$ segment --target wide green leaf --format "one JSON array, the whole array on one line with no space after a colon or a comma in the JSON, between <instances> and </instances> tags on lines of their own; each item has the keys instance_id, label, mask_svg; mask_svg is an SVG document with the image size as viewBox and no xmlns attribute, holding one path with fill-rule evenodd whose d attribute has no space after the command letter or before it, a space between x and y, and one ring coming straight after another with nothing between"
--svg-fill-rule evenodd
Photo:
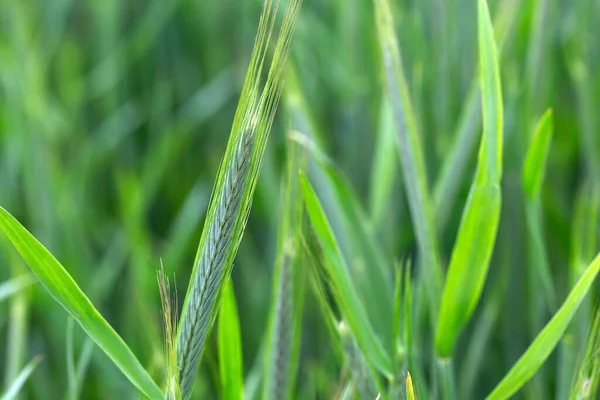
<instances>
[{"instance_id":1,"label":"wide green leaf","mask_svg":"<svg viewBox=\"0 0 600 400\"><path fill-rule=\"evenodd\" d=\"M335 238L317 195L305 175L301 173L301 183L306 206L311 223L322 250L326 268L330 274L337 294L336 299L341 309L343 315L364 354L371 363L383 373L392 376L392 364L390 355L386 353L377 335L373 329L358 296L350 275L348 267Z\"/></svg>"},{"instance_id":2,"label":"wide green leaf","mask_svg":"<svg viewBox=\"0 0 600 400\"><path fill-rule=\"evenodd\" d=\"M238 400L242 399L243 385L243 367L240 330L238 313L235 296L231 280L229 280L225 287L219 315L218 343L222 393L221 398L225 400Z\"/></svg>"},{"instance_id":3,"label":"wide green leaf","mask_svg":"<svg viewBox=\"0 0 600 400\"><path fill-rule=\"evenodd\" d=\"M7 236L42 284L54 299L81 325L84 330L113 361L138 390L151 399L163 399L163 394L126 344L96 309L74 280L52 254L13 217L0 206L0 227Z\"/></svg>"},{"instance_id":4,"label":"wide green leaf","mask_svg":"<svg viewBox=\"0 0 600 400\"><path fill-rule=\"evenodd\" d=\"M479 300L488 271L497 233L501 206L501 197L500 182L502 174L502 139L503 113L497 51L493 36L493 30L489 13L485 0L480 0L478 10L478 24L484 130L480 148L477 170L464 210L455 245L452 254L443 293L435 340L436 349L439 356L446 357L451 355L458 337L471 316Z\"/></svg>"},{"instance_id":5,"label":"wide green leaf","mask_svg":"<svg viewBox=\"0 0 600 400\"><path fill-rule=\"evenodd\" d=\"M598 255L585 271L570 293L561 307L507 374L487 398L487 400L500 400L509 398L521 388L539 369L559 342L578 308L600 271L600 255Z\"/></svg>"}]
</instances>

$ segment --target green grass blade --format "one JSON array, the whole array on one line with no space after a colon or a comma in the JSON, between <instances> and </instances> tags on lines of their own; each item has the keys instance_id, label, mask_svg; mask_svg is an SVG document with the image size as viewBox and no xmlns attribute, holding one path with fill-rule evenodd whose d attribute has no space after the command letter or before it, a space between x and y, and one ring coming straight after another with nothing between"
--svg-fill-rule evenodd
<instances>
[{"instance_id":1,"label":"green grass blade","mask_svg":"<svg viewBox=\"0 0 600 400\"><path fill-rule=\"evenodd\" d=\"M395 33L391 10L388 0L374 0L378 37L385 66L385 73L398 136L399 153L413 227L416 235L420 257L420 265L422 266L432 311L432 315L436 315L439 305L439 295L442 284L442 272L438 252L438 246L433 214L428 187L424 156L406 80L402 65L398 43Z\"/></svg>"},{"instance_id":2,"label":"green grass blade","mask_svg":"<svg viewBox=\"0 0 600 400\"><path fill-rule=\"evenodd\" d=\"M42 357L37 355L33 360L29 362L2 396L0 399L3 400L12 400L16 397L23 386L29 378L35 369L41 361Z\"/></svg>"},{"instance_id":3,"label":"green grass blade","mask_svg":"<svg viewBox=\"0 0 600 400\"><path fill-rule=\"evenodd\" d=\"M397 179L397 169L398 159L396 153L394 129L394 117L391 104L387 96L383 96L381 103L375 152L371 176L370 200L369 204L370 210L370 220L374 227L379 227L385 219L388 208L391 200L392 190Z\"/></svg>"},{"instance_id":4,"label":"green grass blade","mask_svg":"<svg viewBox=\"0 0 600 400\"><path fill-rule=\"evenodd\" d=\"M285 177L282 186L282 210L277 235L277 241L278 245L272 292L272 304L270 313L267 352L265 368L264 399L285 399L294 398L295 384L299 358L302 308L303 307L304 269L304 257L301 257L301 237L303 210L298 175L298 170L304 166L306 156L303 148L288 139L287 146L287 165Z\"/></svg>"},{"instance_id":5,"label":"green grass blade","mask_svg":"<svg viewBox=\"0 0 600 400\"><path fill-rule=\"evenodd\" d=\"M531 268L527 269L529 276L529 281L533 290L537 290L541 285L542 296L531 296L530 301L532 332L537 332L543 325L543 310L547 309L551 314L556 308L557 304L554 285L550 269L545 245L540 194L546 168L546 164L552 136L553 124L552 110L547 110L541 118L536 128L527 152L522 170L521 183L526 196L525 205L526 220L530 242L529 261Z\"/></svg>"},{"instance_id":6,"label":"green grass blade","mask_svg":"<svg viewBox=\"0 0 600 400\"><path fill-rule=\"evenodd\" d=\"M479 136L481 124L481 103L480 76L474 76L466 100L463 106L449 154L444 158L442 167L433 187L434 208L438 232L444 232L460 192L461 183L466 172L471 156L475 149L476 141ZM498 43L500 56L506 53L508 39L512 36L522 2L518 0L511 0L500 3L494 22L494 29Z\"/></svg>"},{"instance_id":7,"label":"green grass blade","mask_svg":"<svg viewBox=\"0 0 600 400\"><path fill-rule=\"evenodd\" d=\"M436 336L436 348L440 356L446 357L452 354L457 338L468 321L478 302L485 280L495 242L500 213L501 197L499 185L485 185L481 186L476 184L472 189L467 202L461 223L458 237L453 251L443 295Z\"/></svg>"},{"instance_id":8,"label":"green grass blade","mask_svg":"<svg viewBox=\"0 0 600 400\"><path fill-rule=\"evenodd\" d=\"M405 267L404 277L403 282L404 280L403 318L402 326L403 330L403 343L405 347L407 363L406 363L407 369L411 370L415 369L413 357L414 352L413 345L413 322L412 299L413 294L412 290L411 273L410 262Z\"/></svg>"},{"instance_id":9,"label":"green grass blade","mask_svg":"<svg viewBox=\"0 0 600 400\"><path fill-rule=\"evenodd\" d=\"M219 316L218 341L220 374L222 389L222 393L221 398L225 400L241 400L243 389L243 362L241 344L241 338L238 313L235 296L231 279L226 284Z\"/></svg>"},{"instance_id":10,"label":"green grass blade","mask_svg":"<svg viewBox=\"0 0 600 400\"><path fill-rule=\"evenodd\" d=\"M294 131L290 138L308 150L316 162L318 168L311 170L314 174L317 187L322 190L323 196L328 202L323 202L324 209L334 230L334 234L346 260L353 260L349 265L351 275L354 280L358 294L365 303L367 314L374 328L379 334L384 345L391 353L393 346L393 328L389 322L393 317L393 295L390 283L390 269L386 262L385 257L380 245L372 234L358 196L349 182L320 149L316 143L306 136Z\"/></svg>"},{"instance_id":11,"label":"green grass blade","mask_svg":"<svg viewBox=\"0 0 600 400\"><path fill-rule=\"evenodd\" d=\"M67 390L67 399L71 400L75 400L75 395L77 390L76 385L76 377L74 355L74 339L73 335L74 327L74 319L69 317L67 323L66 346L67 381L68 383Z\"/></svg>"},{"instance_id":12,"label":"green grass blade","mask_svg":"<svg viewBox=\"0 0 600 400\"><path fill-rule=\"evenodd\" d=\"M77 362L74 366L74 380L72 386L75 389L71 390L71 382L69 382L69 388L64 400L70 400L79 399L85 378L85 376L88 370L93 352L94 347L94 342L88 337L86 337Z\"/></svg>"},{"instance_id":13,"label":"green grass blade","mask_svg":"<svg viewBox=\"0 0 600 400\"><path fill-rule=\"evenodd\" d=\"M86 332L113 361L116 365L133 384L150 399L162 399L162 392L144 369L133 353L121 338L94 307L69 274L43 245L38 242L20 223L0 206L0 227L4 232L29 266L38 279L50 294L79 323Z\"/></svg>"},{"instance_id":14,"label":"green grass blade","mask_svg":"<svg viewBox=\"0 0 600 400\"><path fill-rule=\"evenodd\" d=\"M325 260L325 264L331 276L337 292L336 298L344 316L361 349L372 365L388 376L392 376L392 365L390 355L386 353L377 335L374 331L369 321L363 306L359 299L353 282L350 276L348 267L342 255L325 214L315 192L305 176L301 173L301 183L306 207L315 233L319 241Z\"/></svg>"},{"instance_id":15,"label":"green grass blade","mask_svg":"<svg viewBox=\"0 0 600 400\"><path fill-rule=\"evenodd\" d=\"M556 346L566 330L576 311L588 292L600 270L600 255L598 255L585 271L577 283L571 291L563 304L550 321L544 328L525 352L486 399L491 400L507 399L515 393L533 376L546 360Z\"/></svg>"},{"instance_id":16,"label":"green grass blade","mask_svg":"<svg viewBox=\"0 0 600 400\"><path fill-rule=\"evenodd\" d=\"M27 275L23 275L9 280L0 284L0 301L4 300L35 282L35 281L31 276Z\"/></svg>"},{"instance_id":17,"label":"green grass blade","mask_svg":"<svg viewBox=\"0 0 600 400\"><path fill-rule=\"evenodd\" d=\"M15 380L25 364L25 360L27 351L27 339L29 335L30 324L31 302L32 297L29 290L24 289L13 294L9 300L9 312L8 319L9 323L5 338L6 342L6 361L4 367L4 385L7 386ZM18 254L9 247L11 245L8 240L3 240L6 249L10 251L10 262L13 275L22 276L27 267L19 258Z\"/></svg>"},{"instance_id":18,"label":"green grass blade","mask_svg":"<svg viewBox=\"0 0 600 400\"><path fill-rule=\"evenodd\" d=\"M500 214L501 204L500 180L502 175L502 128L503 122L502 99L497 54L489 12L485 0L479 0L478 21L484 131L481 143L477 171L464 210L455 245L452 254L444 289L435 340L438 355L446 357L451 355L458 337L471 316L479 300L485 281L495 243Z\"/></svg>"},{"instance_id":19,"label":"green grass blade","mask_svg":"<svg viewBox=\"0 0 600 400\"><path fill-rule=\"evenodd\" d=\"M552 110L547 110L540 120L537 126L531 143L527 152L523 168L522 177L522 183L524 191L530 199L538 198L546 168L546 163L552 137L553 125Z\"/></svg>"}]
</instances>

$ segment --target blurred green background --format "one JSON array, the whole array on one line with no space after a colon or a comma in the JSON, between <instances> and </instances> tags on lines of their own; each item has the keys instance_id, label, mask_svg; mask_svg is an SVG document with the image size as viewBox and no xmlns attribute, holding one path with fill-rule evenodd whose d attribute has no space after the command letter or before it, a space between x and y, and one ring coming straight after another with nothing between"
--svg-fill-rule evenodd
<instances>
[{"instance_id":1,"label":"blurred green background","mask_svg":"<svg viewBox=\"0 0 600 400\"><path fill-rule=\"evenodd\" d=\"M161 376L163 367L160 307L156 278L161 259L168 274L175 274L180 301L184 296L218 166L226 145L258 23L261 0L0 0L0 204L18 218L61 262L154 376ZM468 392L473 399L482 398L504 375L552 313L531 305L541 289L529 272L528 261L532 246L525 217L521 178L522 163L536 121L547 108L553 108L555 128L542 195L543 234L557 299L562 301L580 267L588 263L596 252L598 193L600 170L598 112L600 108L600 2L592 0L498 0L489 2L500 49L505 111L505 163L501 225L483 301L459 346L467 349L469 336L480 320L489 318L488 340ZM350 181L363 206L392 271L395 263L415 258L415 243L393 139L394 129L385 106L385 86L371 0L304 0L288 65L286 88L268 147L250 218L232 274L240 312L245 370L248 375L256 364L267 326L275 252L281 175L285 170L285 133L290 127L312 135ZM475 132L463 155L467 172L450 177L452 192L438 223L442 260L447 264L474 169L480 124L477 82L476 0L394 0L393 4L402 59L417 116L432 189L462 126ZM23 399L64 399L67 389L67 340L73 334L75 358L91 355L89 369L85 373L81 399L135 398L133 388L104 354L90 346L79 326L73 327L64 311L40 286L33 286L0 304L0 374L5 387L31 358L40 353L45 357L22 394ZM343 365L333 350L313 292L307 286L297 398L333 399L345 377ZM217 344L213 336L204 355L195 388L194 398L218 398ZM25 265L3 236L0 240L0 282L27 272ZM553 355L545 368L544 395L553 398L559 360ZM469 363L457 350L456 369L459 382ZM534 389L524 391L520 396L536 399Z\"/></svg>"}]
</instances>

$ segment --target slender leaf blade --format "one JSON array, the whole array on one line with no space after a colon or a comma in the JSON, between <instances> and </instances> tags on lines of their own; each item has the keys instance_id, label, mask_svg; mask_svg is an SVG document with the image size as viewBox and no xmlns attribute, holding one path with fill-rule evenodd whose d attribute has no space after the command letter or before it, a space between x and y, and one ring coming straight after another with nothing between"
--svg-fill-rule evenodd
<instances>
[{"instance_id":1,"label":"slender leaf blade","mask_svg":"<svg viewBox=\"0 0 600 400\"><path fill-rule=\"evenodd\" d=\"M553 121L552 110L548 109L541 118L537 126L531 143L528 149L525 160L522 173L522 183L524 191L530 199L538 197L540 192L541 187L545 172L547 159L553 130Z\"/></svg>"},{"instance_id":2,"label":"slender leaf blade","mask_svg":"<svg viewBox=\"0 0 600 400\"><path fill-rule=\"evenodd\" d=\"M479 0L478 21L484 132L482 138L476 175L466 203L450 263L442 297L435 342L438 355L445 357L450 356L460 333L470 318L479 300L488 271L497 233L501 207L502 143L503 110L497 53L489 11L485 0Z\"/></svg>"},{"instance_id":3,"label":"slender leaf blade","mask_svg":"<svg viewBox=\"0 0 600 400\"><path fill-rule=\"evenodd\" d=\"M424 270L426 285L433 317L438 312L439 302L439 296L443 275L439 259L437 234L434 222L434 215L428 187L425 159L415 117L407 83L403 69L398 42L394 29L391 8L388 0L374 0L378 37L384 62L386 79L394 116L398 137L397 141L411 217L421 259L420 263Z\"/></svg>"},{"instance_id":4,"label":"slender leaf blade","mask_svg":"<svg viewBox=\"0 0 600 400\"><path fill-rule=\"evenodd\" d=\"M10 400L14 399L22 388L42 359L42 356L37 356L24 367L17 377L3 395L2 394L1 400Z\"/></svg>"},{"instance_id":5,"label":"slender leaf blade","mask_svg":"<svg viewBox=\"0 0 600 400\"><path fill-rule=\"evenodd\" d=\"M319 200L311 185L305 175L301 173L301 183L306 206L312 226L321 246L325 260L325 264L332 277L338 293L337 299L345 319L356 338L362 351L372 364L385 374L392 375L392 365L390 355L386 353L368 319L363 306L359 299L348 269Z\"/></svg>"},{"instance_id":6,"label":"slender leaf blade","mask_svg":"<svg viewBox=\"0 0 600 400\"><path fill-rule=\"evenodd\" d=\"M219 317L218 343L220 372L222 389L222 399L227 400L238 400L242 399L243 387L243 367L239 319L236 301L231 278L225 286Z\"/></svg>"},{"instance_id":7,"label":"slender leaf blade","mask_svg":"<svg viewBox=\"0 0 600 400\"><path fill-rule=\"evenodd\" d=\"M539 369L559 342L580 305L600 271L600 256L599 254L589 266L571 291L563 304L525 352L486 399L491 400L507 399L519 390Z\"/></svg>"},{"instance_id":8,"label":"slender leaf blade","mask_svg":"<svg viewBox=\"0 0 600 400\"><path fill-rule=\"evenodd\" d=\"M0 227L7 236L42 284L54 299L65 308L115 364L134 385L141 392L149 398L158 400L164 398L161 391L123 340L114 330L95 308L91 302L64 268L44 246L39 242L11 215L4 208L0 207Z\"/></svg>"}]
</instances>

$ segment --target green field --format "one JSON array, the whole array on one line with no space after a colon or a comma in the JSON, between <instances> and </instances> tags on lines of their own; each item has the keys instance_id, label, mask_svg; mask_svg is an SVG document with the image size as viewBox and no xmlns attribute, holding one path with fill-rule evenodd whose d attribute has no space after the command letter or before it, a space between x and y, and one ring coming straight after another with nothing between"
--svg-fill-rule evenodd
<instances>
[{"instance_id":1,"label":"green field","mask_svg":"<svg viewBox=\"0 0 600 400\"><path fill-rule=\"evenodd\" d=\"M524 399L595 400L600 380L599 229L600 191L600 1L587 0L0 0L0 399L246 399L480 400Z\"/></svg>"}]
</instances>

